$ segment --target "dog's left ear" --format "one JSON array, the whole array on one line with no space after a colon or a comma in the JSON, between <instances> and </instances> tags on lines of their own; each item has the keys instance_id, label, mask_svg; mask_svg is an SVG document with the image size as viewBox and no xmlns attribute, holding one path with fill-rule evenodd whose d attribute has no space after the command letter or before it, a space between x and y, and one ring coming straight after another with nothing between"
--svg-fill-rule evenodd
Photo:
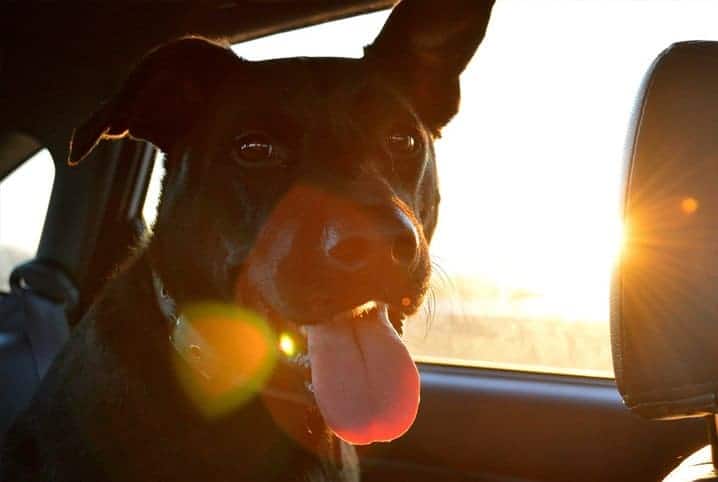
<instances>
[{"instance_id":1,"label":"dog's left ear","mask_svg":"<svg viewBox=\"0 0 718 482\"><path fill-rule=\"evenodd\" d=\"M129 135L135 138L149 141L166 152L176 140L182 138L201 117L202 110L207 108L218 91L223 80L239 60L230 49L201 38L184 38L164 45L149 53L135 68L118 92L86 121L75 129L72 136L68 164L75 165L87 156L97 143L105 139L117 139Z\"/></svg>"},{"instance_id":2,"label":"dog's left ear","mask_svg":"<svg viewBox=\"0 0 718 482\"><path fill-rule=\"evenodd\" d=\"M494 0L403 0L394 9L376 40L365 49L365 58L379 62L382 69L398 80L415 105L422 120L436 133L458 112L459 96L459 76L474 54L485 34Z\"/></svg>"}]
</instances>

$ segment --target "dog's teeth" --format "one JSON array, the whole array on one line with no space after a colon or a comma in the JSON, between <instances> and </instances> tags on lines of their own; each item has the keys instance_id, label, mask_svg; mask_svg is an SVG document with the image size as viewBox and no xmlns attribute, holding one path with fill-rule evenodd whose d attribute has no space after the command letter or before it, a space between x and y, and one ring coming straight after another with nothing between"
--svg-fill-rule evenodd
<instances>
[{"instance_id":1,"label":"dog's teeth","mask_svg":"<svg viewBox=\"0 0 718 482\"><path fill-rule=\"evenodd\" d=\"M309 392L314 393L314 388L311 382L307 381L306 380L305 385L306 388Z\"/></svg>"}]
</instances>

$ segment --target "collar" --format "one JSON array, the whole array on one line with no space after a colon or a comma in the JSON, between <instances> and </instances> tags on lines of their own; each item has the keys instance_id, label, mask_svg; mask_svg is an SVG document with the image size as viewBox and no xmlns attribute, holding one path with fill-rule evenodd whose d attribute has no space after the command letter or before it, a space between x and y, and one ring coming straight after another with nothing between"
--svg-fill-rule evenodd
<instances>
[{"instance_id":1,"label":"collar","mask_svg":"<svg viewBox=\"0 0 718 482\"><path fill-rule=\"evenodd\" d=\"M216 355L214 349L192 326L187 319L177 312L177 305L174 299L170 297L159 276L153 270L153 285L158 306L167 323L169 331L169 340L175 351L187 365L207 380L211 380L217 374L211 369L218 365L214 362Z\"/></svg>"}]
</instances>

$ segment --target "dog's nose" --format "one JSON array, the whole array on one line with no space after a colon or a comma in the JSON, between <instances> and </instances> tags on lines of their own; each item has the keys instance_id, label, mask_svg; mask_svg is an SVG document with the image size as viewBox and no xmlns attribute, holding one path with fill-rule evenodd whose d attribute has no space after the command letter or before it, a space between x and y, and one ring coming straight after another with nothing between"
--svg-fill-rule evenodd
<instances>
[{"instance_id":1,"label":"dog's nose","mask_svg":"<svg viewBox=\"0 0 718 482\"><path fill-rule=\"evenodd\" d=\"M400 233L394 238L391 251L392 260L397 264L403 266L409 266L413 264L417 256L417 238L414 232L410 232L406 232Z\"/></svg>"},{"instance_id":2,"label":"dog's nose","mask_svg":"<svg viewBox=\"0 0 718 482\"><path fill-rule=\"evenodd\" d=\"M369 240L360 235L351 235L343 237L339 235L333 230L328 230L329 235L325 242L325 254L329 262L336 267L346 271L355 271L364 267L369 262L371 249Z\"/></svg>"},{"instance_id":3,"label":"dog's nose","mask_svg":"<svg viewBox=\"0 0 718 482\"><path fill-rule=\"evenodd\" d=\"M415 263L418 256L419 236L416 228L407 215L398 210L390 218L374 223L350 225L339 223L330 223L325 229L323 243L323 248L327 261L335 267L347 272L355 272L363 269L373 261L380 263L391 263L402 268L408 268Z\"/></svg>"},{"instance_id":4,"label":"dog's nose","mask_svg":"<svg viewBox=\"0 0 718 482\"><path fill-rule=\"evenodd\" d=\"M419 253L420 237L416 226L406 213L396 208L392 218L391 239L392 239L391 252L392 259L394 263L402 267L409 267L416 263Z\"/></svg>"}]
</instances>

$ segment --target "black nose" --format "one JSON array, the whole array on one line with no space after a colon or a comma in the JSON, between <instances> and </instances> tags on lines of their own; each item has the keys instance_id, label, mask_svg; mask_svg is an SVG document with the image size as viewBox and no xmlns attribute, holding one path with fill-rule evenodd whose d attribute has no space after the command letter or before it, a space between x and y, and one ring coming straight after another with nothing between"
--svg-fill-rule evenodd
<instances>
[{"instance_id":1,"label":"black nose","mask_svg":"<svg viewBox=\"0 0 718 482\"><path fill-rule=\"evenodd\" d=\"M324 232L323 248L326 258L331 265L349 273L360 271L375 262L379 269L387 263L391 263L402 268L409 268L417 261L419 245L419 236L416 228L408 216L404 213L398 210L389 217L369 223L354 223L350 224L339 222L334 223L330 222Z\"/></svg>"},{"instance_id":2,"label":"black nose","mask_svg":"<svg viewBox=\"0 0 718 482\"><path fill-rule=\"evenodd\" d=\"M393 261L397 264L403 266L409 266L413 264L417 256L417 241L413 235L413 233L400 233L394 238L391 250L391 256Z\"/></svg>"},{"instance_id":3,"label":"black nose","mask_svg":"<svg viewBox=\"0 0 718 482\"><path fill-rule=\"evenodd\" d=\"M370 241L364 237L358 236L349 236L342 238L337 237L334 243L329 243L325 247L327 259L336 267L346 271L355 271L364 267L368 262L371 256L371 250Z\"/></svg>"}]
</instances>

